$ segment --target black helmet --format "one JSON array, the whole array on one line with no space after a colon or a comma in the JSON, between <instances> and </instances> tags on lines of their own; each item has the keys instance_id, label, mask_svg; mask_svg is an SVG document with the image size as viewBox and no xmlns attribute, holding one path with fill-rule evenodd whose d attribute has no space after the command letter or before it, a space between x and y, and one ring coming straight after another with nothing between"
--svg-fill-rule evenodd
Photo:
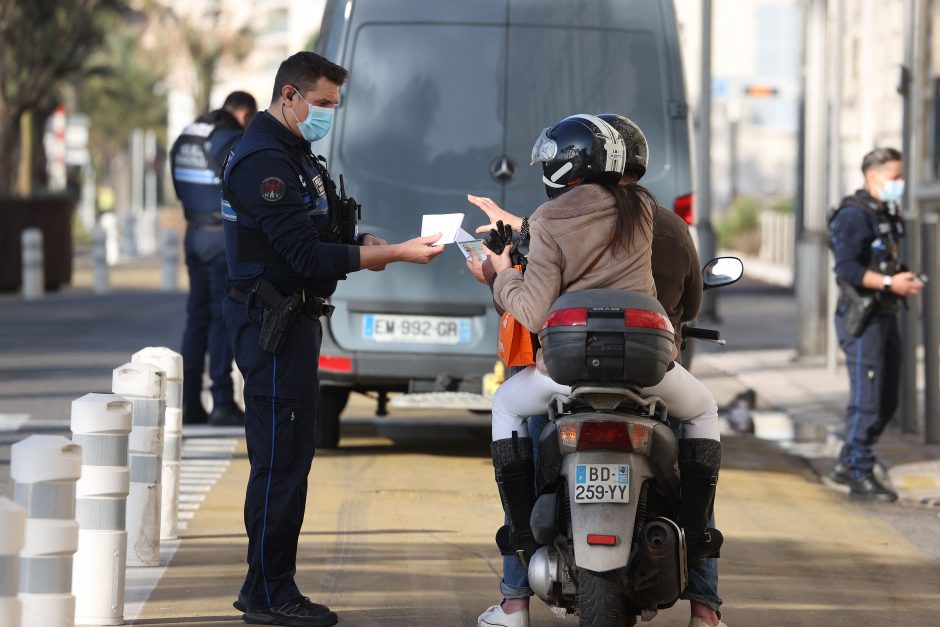
<instances>
[{"instance_id":1,"label":"black helmet","mask_svg":"<svg viewBox=\"0 0 940 627\"><path fill-rule=\"evenodd\" d=\"M623 138L610 124L595 116L587 114L576 114L568 117L542 132L533 146L531 164L543 163L543 181L549 198L554 198L572 187L582 183L597 182L617 183L623 175L626 151Z\"/></svg>"},{"instance_id":2,"label":"black helmet","mask_svg":"<svg viewBox=\"0 0 940 627\"><path fill-rule=\"evenodd\" d=\"M644 134L637 124L625 117L617 114L599 114L598 117L607 122L617 130L623 139L626 151L624 173L635 174L638 181L646 173L649 155L648 143Z\"/></svg>"}]
</instances>

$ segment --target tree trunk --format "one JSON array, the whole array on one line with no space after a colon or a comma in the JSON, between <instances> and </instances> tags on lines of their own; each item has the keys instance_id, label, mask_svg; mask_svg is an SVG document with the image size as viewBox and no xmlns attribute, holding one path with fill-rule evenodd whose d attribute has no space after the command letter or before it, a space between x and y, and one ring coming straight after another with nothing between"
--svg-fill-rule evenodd
<instances>
[{"instance_id":1,"label":"tree trunk","mask_svg":"<svg viewBox=\"0 0 940 627\"><path fill-rule=\"evenodd\" d=\"M9 115L5 109L0 115L0 196L7 196L12 195L17 171L16 165L17 161L16 157L19 146L19 115Z\"/></svg>"}]
</instances>

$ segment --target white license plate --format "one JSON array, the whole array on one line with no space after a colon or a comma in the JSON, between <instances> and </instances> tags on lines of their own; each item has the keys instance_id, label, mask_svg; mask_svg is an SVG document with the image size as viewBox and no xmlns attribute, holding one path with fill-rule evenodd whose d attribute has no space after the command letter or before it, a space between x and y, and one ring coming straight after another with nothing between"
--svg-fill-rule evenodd
<instances>
[{"instance_id":1,"label":"white license plate","mask_svg":"<svg viewBox=\"0 0 940 627\"><path fill-rule=\"evenodd\" d=\"M594 503L609 502L624 503L629 502L629 492L630 470L629 466L624 464L576 464L575 497L575 503Z\"/></svg>"},{"instance_id":2,"label":"white license plate","mask_svg":"<svg viewBox=\"0 0 940 627\"><path fill-rule=\"evenodd\" d=\"M471 319L433 316L376 314L365 314L363 318L363 337L378 342L395 342L454 345L471 342Z\"/></svg>"}]
</instances>

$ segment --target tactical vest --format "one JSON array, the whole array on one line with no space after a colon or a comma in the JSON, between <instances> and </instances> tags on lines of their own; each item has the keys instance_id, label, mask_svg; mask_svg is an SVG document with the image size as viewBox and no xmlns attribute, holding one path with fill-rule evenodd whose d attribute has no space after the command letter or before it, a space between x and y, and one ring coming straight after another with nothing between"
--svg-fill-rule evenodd
<instances>
[{"instance_id":1,"label":"tactical vest","mask_svg":"<svg viewBox=\"0 0 940 627\"><path fill-rule=\"evenodd\" d=\"M222 218L219 208L219 200L221 196L220 176L221 172L221 158L232 141L237 138L242 131L198 122L187 126L175 143L171 151L171 170L174 186L184 209L188 221L197 224L221 224Z\"/></svg>"}]
</instances>

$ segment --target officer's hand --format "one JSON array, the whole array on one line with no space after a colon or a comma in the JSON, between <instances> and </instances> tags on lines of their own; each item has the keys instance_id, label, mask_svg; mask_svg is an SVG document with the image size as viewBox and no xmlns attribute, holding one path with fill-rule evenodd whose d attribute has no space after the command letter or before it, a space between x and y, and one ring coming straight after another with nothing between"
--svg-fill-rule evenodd
<instances>
[{"instance_id":1,"label":"officer's hand","mask_svg":"<svg viewBox=\"0 0 940 627\"><path fill-rule=\"evenodd\" d=\"M397 245L398 249L398 259L410 263L425 264L429 263L432 259L444 252L446 246L442 245L434 246L433 244L442 238L441 232L434 235L416 238L407 241Z\"/></svg>"},{"instance_id":2,"label":"officer's hand","mask_svg":"<svg viewBox=\"0 0 940 627\"><path fill-rule=\"evenodd\" d=\"M522 224L522 219L511 214L500 207L491 199L487 197L478 197L467 194L468 201L477 206L486 214L490 221L489 224L481 226L476 229L476 233L486 233L496 228L496 222L500 221L511 226L514 230L520 231Z\"/></svg>"},{"instance_id":3,"label":"officer's hand","mask_svg":"<svg viewBox=\"0 0 940 627\"><path fill-rule=\"evenodd\" d=\"M924 284L913 272L900 272L892 276L891 292L903 297L912 296L917 294L924 288Z\"/></svg>"},{"instance_id":4,"label":"officer's hand","mask_svg":"<svg viewBox=\"0 0 940 627\"><path fill-rule=\"evenodd\" d=\"M364 234L361 238L360 246L362 247L387 245L389 243L385 240L377 237L371 234ZM385 270L388 264L382 264L377 266L368 268L371 271L377 272Z\"/></svg>"},{"instance_id":5,"label":"officer's hand","mask_svg":"<svg viewBox=\"0 0 940 627\"><path fill-rule=\"evenodd\" d=\"M512 244L507 244L501 255L496 255L484 245L483 248L487 253L488 257L487 261L491 264L493 269L497 274L503 270L512 268L513 266L510 256L510 253L512 249Z\"/></svg>"}]
</instances>

